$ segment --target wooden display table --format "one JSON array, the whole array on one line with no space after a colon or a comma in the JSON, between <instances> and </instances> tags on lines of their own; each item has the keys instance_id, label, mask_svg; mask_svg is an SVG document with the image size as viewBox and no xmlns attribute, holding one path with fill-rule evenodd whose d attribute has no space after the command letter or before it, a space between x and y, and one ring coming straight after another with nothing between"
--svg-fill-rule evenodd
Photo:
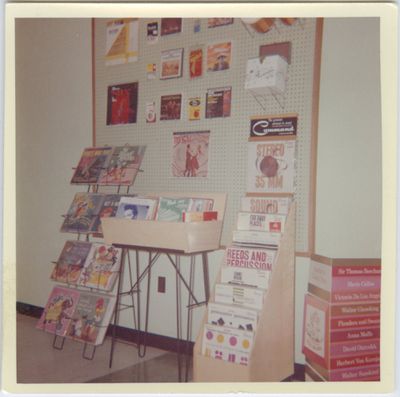
<instances>
[{"instance_id":1,"label":"wooden display table","mask_svg":"<svg viewBox=\"0 0 400 397\"><path fill-rule=\"evenodd\" d=\"M211 251L219 249L227 196L225 193L193 193L189 194L171 193L159 193L155 194L146 194L149 196L159 196L171 198L183 198L187 197L206 198L210 198L214 200L213 211L218 211L218 217L216 221L198 222L192 222L188 223L180 222L171 222L152 220L133 220L117 218L102 218L102 224L104 239L107 244L115 244L129 246L144 247L180 251L186 253L193 253L205 251Z\"/></svg>"},{"instance_id":2,"label":"wooden display table","mask_svg":"<svg viewBox=\"0 0 400 397\"><path fill-rule=\"evenodd\" d=\"M144 350L141 351L141 347L139 343L139 356L144 357L146 349L145 337L147 332L150 300L150 285L151 269L161 255L166 255L170 264L174 267L176 274L176 302L177 324L177 344L178 353L180 352L181 328L181 282L185 286L190 296L186 307L188 316L186 334L186 342L189 342L191 334L191 312L193 308L206 304L210 295L208 263L208 252L220 249L220 243L227 196L225 193L184 193L156 193L147 196L154 196L180 198L190 197L195 198L210 198L214 200L213 211L219 211L217 220L201 222L171 222L151 220L133 220L117 218L102 218L102 228L105 242L123 248L121 271L118 286L117 304L115 314L114 325L118 325L118 313L121 309L120 298L128 293L122 291L122 274L128 258L130 267L129 251L134 250L136 254L136 282L132 285L128 294L133 292L137 294L136 317L138 321L137 330L141 332L140 293L140 284L147 275L147 288L144 339ZM204 300L200 301L193 293L195 259L196 255L201 255L203 270ZM190 273L188 282L180 271L180 256L190 256ZM144 270L140 274L139 257L140 250L148 253L148 260ZM111 368L115 340L113 336L110 361ZM181 379L180 353L178 354L179 382ZM188 360L186 370L186 381L188 374Z\"/></svg>"}]
</instances>

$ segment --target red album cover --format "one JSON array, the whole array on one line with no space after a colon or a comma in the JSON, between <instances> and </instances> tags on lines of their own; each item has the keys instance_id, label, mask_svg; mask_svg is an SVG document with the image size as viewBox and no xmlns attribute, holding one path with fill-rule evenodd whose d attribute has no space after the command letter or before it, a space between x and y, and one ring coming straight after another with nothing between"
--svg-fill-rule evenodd
<instances>
[{"instance_id":1,"label":"red album cover","mask_svg":"<svg viewBox=\"0 0 400 397\"><path fill-rule=\"evenodd\" d=\"M177 33L178 33L182 31L182 18L161 18L161 36Z\"/></svg>"},{"instance_id":2,"label":"red album cover","mask_svg":"<svg viewBox=\"0 0 400 397\"><path fill-rule=\"evenodd\" d=\"M176 120L181 118L181 114L182 94L175 94L173 95L169 95L161 96L160 119L161 120Z\"/></svg>"},{"instance_id":3,"label":"red album cover","mask_svg":"<svg viewBox=\"0 0 400 397\"><path fill-rule=\"evenodd\" d=\"M137 116L138 96L138 82L124 84L111 86L108 87L107 108L107 125L116 125L121 124L136 123Z\"/></svg>"},{"instance_id":4,"label":"red album cover","mask_svg":"<svg viewBox=\"0 0 400 397\"><path fill-rule=\"evenodd\" d=\"M202 47L197 47L192 49L191 48L189 55L189 72L190 78L194 78L199 77L202 75L203 63L203 51Z\"/></svg>"}]
</instances>

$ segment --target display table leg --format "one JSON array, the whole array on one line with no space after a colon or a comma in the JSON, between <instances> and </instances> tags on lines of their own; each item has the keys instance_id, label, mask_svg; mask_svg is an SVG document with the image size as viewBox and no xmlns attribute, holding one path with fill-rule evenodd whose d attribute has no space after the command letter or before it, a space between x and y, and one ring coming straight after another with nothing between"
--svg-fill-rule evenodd
<instances>
[{"instance_id":1,"label":"display table leg","mask_svg":"<svg viewBox=\"0 0 400 397\"><path fill-rule=\"evenodd\" d=\"M205 302L207 305L210 295L209 276L208 258L208 254L205 252L203 253L202 254L202 259L203 273L203 277L205 296Z\"/></svg>"},{"instance_id":2,"label":"display table leg","mask_svg":"<svg viewBox=\"0 0 400 397\"><path fill-rule=\"evenodd\" d=\"M181 288L180 281L181 283L180 266L180 256L176 255L175 259L176 277L176 311L177 333L177 349L178 371L178 381L181 382L181 354L180 350L181 332Z\"/></svg>"},{"instance_id":3,"label":"display table leg","mask_svg":"<svg viewBox=\"0 0 400 397\"><path fill-rule=\"evenodd\" d=\"M190 357L189 347L190 345L192 334L192 308L193 310L192 302L192 298L191 294L188 294L187 318L186 341L186 354L185 377L185 382L188 382L189 373ZM193 254L190 258L190 265L189 286L192 291L194 287L194 279L195 261L195 257Z\"/></svg>"},{"instance_id":4,"label":"display table leg","mask_svg":"<svg viewBox=\"0 0 400 397\"><path fill-rule=\"evenodd\" d=\"M154 263L158 259L159 255L157 254L152 258L151 252L149 252L148 263L146 267L147 277L146 307L145 312L145 326L142 338L141 331L141 302L140 297L141 293L140 288L140 282L142 277L144 273L139 276L139 256L137 251L136 261L137 265L137 299L138 303L137 307L138 329L138 354L141 359L145 356L147 347L146 338L148 330L149 309L150 301L151 274L151 268Z\"/></svg>"}]
</instances>

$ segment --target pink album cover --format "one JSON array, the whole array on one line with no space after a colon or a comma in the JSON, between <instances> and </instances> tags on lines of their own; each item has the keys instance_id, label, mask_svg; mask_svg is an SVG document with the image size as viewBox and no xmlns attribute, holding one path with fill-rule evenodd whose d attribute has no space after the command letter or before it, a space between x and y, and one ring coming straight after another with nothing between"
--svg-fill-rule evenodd
<instances>
[{"instance_id":1,"label":"pink album cover","mask_svg":"<svg viewBox=\"0 0 400 397\"><path fill-rule=\"evenodd\" d=\"M175 177L208 177L209 145L210 131L194 131L192 132L174 132L173 135L172 162L172 175Z\"/></svg>"}]
</instances>

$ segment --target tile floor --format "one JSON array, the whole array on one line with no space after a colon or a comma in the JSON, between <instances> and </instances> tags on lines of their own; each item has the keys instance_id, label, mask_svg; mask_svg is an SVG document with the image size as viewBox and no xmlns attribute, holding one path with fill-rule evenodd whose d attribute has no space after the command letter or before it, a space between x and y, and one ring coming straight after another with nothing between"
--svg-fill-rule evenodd
<instances>
[{"instance_id":1,"label":"tile floor","mask_svg":"<svg viewBox=\"0 0 400 397\"><path fill-rule=\"evenodd\" d=\"M97 347L93 361L82 358L83 344L66 339L62 350L53 349L54 336L35 328L38 319L24 314L17 314L17 384L55 384L64 383L68 384L81 383L95 384L106 383L143 383L172 382L176 383L180 380L190 382L192 378L191 363L187 366L188 370L186 374L186 355L181 355L179 367L177 354L147 346L145 358L139 358L137 346L121 341L116 342L112 368L109 368L109 363L111 343L111 338L107 337L102 345ZM304 381L303 377L297 379L293 377L284 381Z\"/></svg>"},{"instance_id":2,"label":"tile floor","mask_svg":"<svg viewBox=\"0 0 400 397\"><path fill-rule=\"evenodd\" d=\"M147 346L145 358L138 358L137 349L134 345L123 342L116 342L112 368L109 368L109 362L111 339L106 338L104 343L96 349L95 356L92 361L82 358L83 344L74 341L66 340L62 350L53 349L53 335L34 328L38 319L18 313L17 318L17 383L117 383L140 382L179 382L178 362L176 354ZM183 366L185 361L183 356L181 362L181 380L185 379L185 372ZM187 377L189 382L191 378L190 372Z\"/></svg>"}]
</instances>

